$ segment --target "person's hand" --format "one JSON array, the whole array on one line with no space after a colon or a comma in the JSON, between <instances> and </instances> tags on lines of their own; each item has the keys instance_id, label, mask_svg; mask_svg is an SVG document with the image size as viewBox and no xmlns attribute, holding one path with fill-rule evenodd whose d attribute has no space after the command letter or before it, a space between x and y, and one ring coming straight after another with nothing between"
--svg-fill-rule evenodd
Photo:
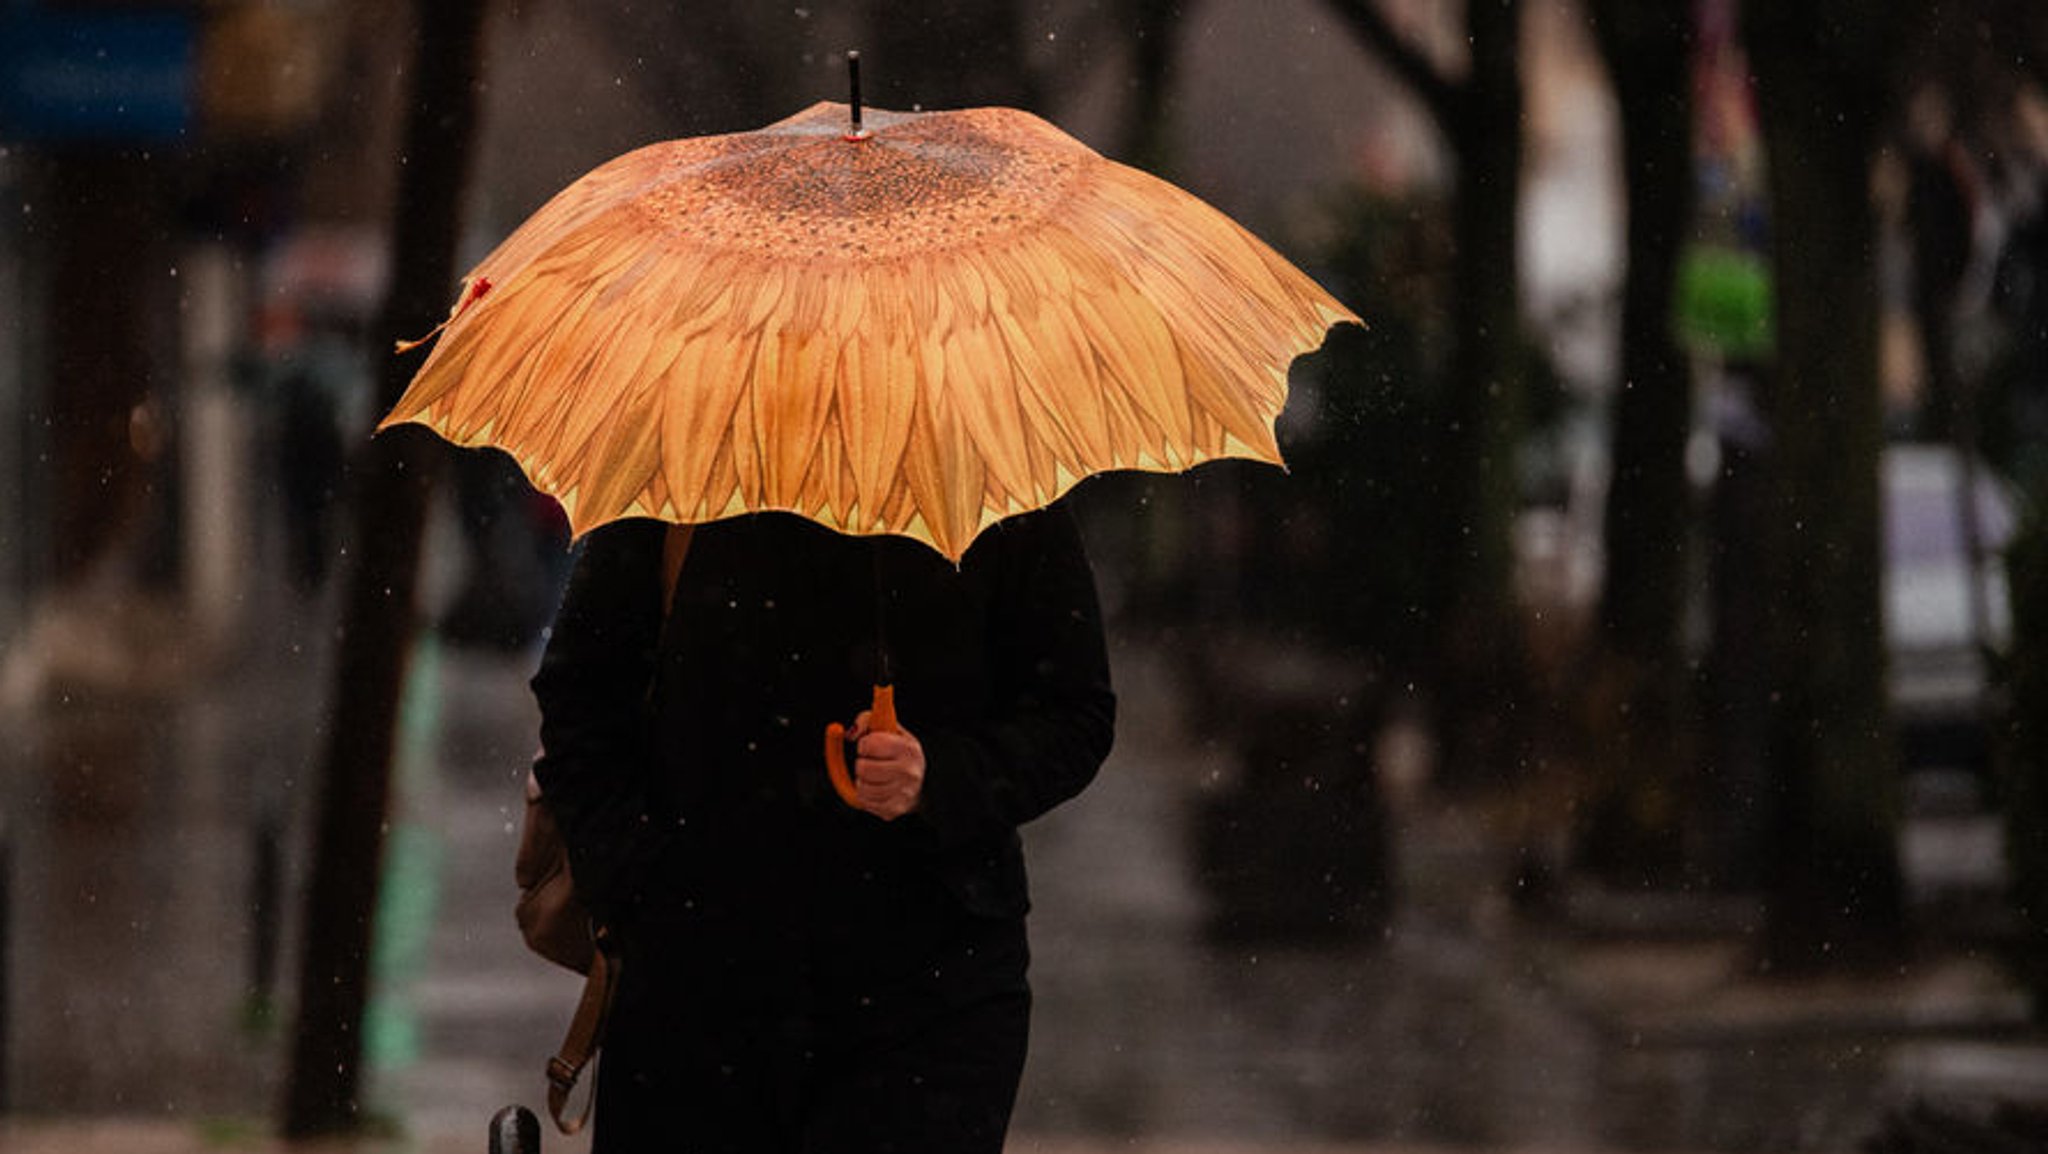
<instances>
[{"instance_id":1,"label":"person's hand","mask_svg":"<svg viewBox=\"0 0 2048 1154\"><path fill-rule=\"evenodd\" d=\"M921 744L913 734L900 730L872 730L872 711L861 711L848 733L848 739L856 744L854 774L858 808L887 821L892 821L915 811L919 804L925 770L925 760Z\"/></svg>"}]
</instances>

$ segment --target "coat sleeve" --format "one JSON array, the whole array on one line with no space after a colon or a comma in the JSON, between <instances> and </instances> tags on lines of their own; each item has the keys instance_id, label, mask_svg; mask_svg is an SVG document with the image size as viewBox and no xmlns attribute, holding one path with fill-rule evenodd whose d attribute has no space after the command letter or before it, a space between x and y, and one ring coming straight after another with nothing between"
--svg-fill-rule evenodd
<instances>
[{"instance_id":1,"label":"coat sleeve","mask_svg":"<svg viewBox=\"0 0 2048 1154\"><path fill-rule=\"evenodd\" d=\"M1076 525L1063 505L1015 519L998 529L1002 551L988 644L995 705L985 723L919 735L928 763L918 815L944 847L1005 835L1080 792L1094 777L1113 743L1115 708L1100 610L1092 575Z\"/></svg>"},{"instance_id":2,"label":"coat sleeve","mask_svg":"<svg viewBox=\"0 0 2048 1154\"><path fill-rule=\"evenodd\" d=\"M616 922L626 913L634 880L646 877L673 823L660 821L650 812L651 735L647 709L664 606L660 606L662 529L657 523L634 521L592 530L575 564L531 688L540 710L542 751L534 771L567 847L577 895L600 921Z\"/></svg>"}]
</instances>

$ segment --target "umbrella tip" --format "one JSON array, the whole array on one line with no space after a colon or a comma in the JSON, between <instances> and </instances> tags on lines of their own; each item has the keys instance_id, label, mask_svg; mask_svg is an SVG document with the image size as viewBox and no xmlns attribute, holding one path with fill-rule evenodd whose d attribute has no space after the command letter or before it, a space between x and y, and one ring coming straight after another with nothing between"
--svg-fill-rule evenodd
<instances>
[{"instance_id":1,"label":"umbrella tip","mask_svg":"<svg viewBox=\"0 0 2048 1154\"><path fill-rule=\"evenodd\" d=\"M871 133L863 127L862 106L860 83L860 51L850 49L846 54L849 84L850 127L844 138L850 141L861 141L870 137Z\"/></svg>"}]
</instances>

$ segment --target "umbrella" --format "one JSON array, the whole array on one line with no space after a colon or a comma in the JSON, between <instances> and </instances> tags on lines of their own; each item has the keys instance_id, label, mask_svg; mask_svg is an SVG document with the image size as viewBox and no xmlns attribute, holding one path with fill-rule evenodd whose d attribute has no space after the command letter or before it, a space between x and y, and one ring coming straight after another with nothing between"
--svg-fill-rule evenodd
<instances>
[{"instance_id":1,"label":"umbrella","mask_svg":"<svg viewBox=\"0 0 2048 1154\"><path fill-rule=\"evenodd\" d=\"M1168 183L1105 159L1032 114L997 107L913 115L871 110L857 135L847 105L821 104L760 131L656 143L606 163L558 194L476 267L428 359L382 426L418 421L459 445L500 447L563 506L577 535L615 518L646 516L693 524L760 509L796 512L851 534L909 534L957 561L979 531L1004 516L1048 503L1088 474L1121 469L1177 471L1218 456L1280 461L1273 433L1292 359L1319 346L1329 325L1357 317L1230 219Z\"/></svg>"},{"instance_id":2,"label":"umbrella","mask_svg":"<svg viewBox=\"0 0 2048 1154\"><path fill-rule=\"evenodd\" d=\"M1332 324L1359 319L1290 263L1214 208L1169 183L1102 157L1035 115L999 107L912 114L860 108L824 102L761 130L656 143L603 164L556 195L472 270L426 361L380 428L417 421L458 445L502 448L564 509L576 535L613 519L648 516L692 525L753 511L792 511L849 534L907 534L957 561L980 531L1006 516L1048 504L1084 477L1109 470L1179 471L1222 456L1281 462L1274 434L1293 358L1318 347Z\"/></svg>"}]
</instances>

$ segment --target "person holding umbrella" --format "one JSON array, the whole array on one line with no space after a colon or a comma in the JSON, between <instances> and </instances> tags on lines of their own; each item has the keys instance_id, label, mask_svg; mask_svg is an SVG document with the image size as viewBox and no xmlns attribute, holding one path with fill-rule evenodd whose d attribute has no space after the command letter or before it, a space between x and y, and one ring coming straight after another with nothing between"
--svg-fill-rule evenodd
<instances>
[{"instance_id":1,"label":"person holding umbrella","mask_svg":"<svg viewBox=\"0 0 2048 1154\"><path fill-rule=\"evenodd\" d=\"M577 894L607 928L623 962L596 1097L598 1151L999 1152L1022 1072L1029 1021L1027 890L1018 827L1082 791L1110 752L1115 706L1093 576L1063 495L1083 477L1116 468L1176 471L1223 456L1279 462L1275 431L1291 362L1355 315L1255 237L1185 191L1100 156L1037 117L1007 108L863 115L853 106L821 104L757 132L665 142L615 158L565 189L474 269L417 378L383 423L420 422L459 445L503 448L563 509L583 545L533 686L542 714L541 793L567 847Z\"/></svg>"},{"instance_id":2,"label":"person holding umbrella","mask_svg":"<svg viewBox=\"0 0 2048 1154\"><path fill-rule=\"evenodd\" d=\"M957 567L923 545L895 538L850 538L786 514L760 513L696 528L666 613L660 602L664 527L632 520L593 531L575 569L533 687L542 711L544 753L535 770L571 853L578 893L619 942L622 975L596 1091L596 1151L790 1151L845 1150L1000 1151L1024 1063L1029 1008L1026 879L1016 827L1082 790L1112 746L1114 700L1092 578L1071 516L1058 507L1009 519L982 536ZM818 764L818 725L848 713L891 676L902 695L901 731L877 730L865 712L852 725L858 809L837 798Z\"/></svg>"}]
</instances>

